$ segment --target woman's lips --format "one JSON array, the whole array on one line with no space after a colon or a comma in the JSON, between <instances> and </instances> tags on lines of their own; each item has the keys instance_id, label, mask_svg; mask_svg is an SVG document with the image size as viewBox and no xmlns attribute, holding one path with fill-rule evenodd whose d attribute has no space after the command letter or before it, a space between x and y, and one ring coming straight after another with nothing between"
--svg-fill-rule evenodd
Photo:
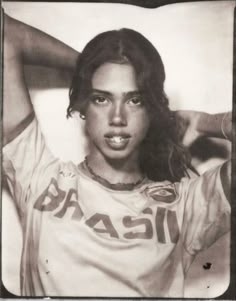
<instances>
[{"instance_id":1,"label":"woman's lips","mask_svg":"<svg viewBox=\"0 0 236 301\"><path fill-rule=\"evenodd\" d=\"M105 140L109 147L116 150L120 150L125 148L129 142L129 140L131 136L125 133L120 134L110 133L106 135L105 136Z\"/></svg>"}]
</instances>

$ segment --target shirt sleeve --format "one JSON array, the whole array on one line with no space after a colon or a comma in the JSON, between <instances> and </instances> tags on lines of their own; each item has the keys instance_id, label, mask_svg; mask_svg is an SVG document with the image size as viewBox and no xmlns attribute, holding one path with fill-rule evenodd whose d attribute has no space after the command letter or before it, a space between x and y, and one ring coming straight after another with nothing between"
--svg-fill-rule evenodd
<instances>
[{"instance_id":1,"label":"shirt sleeve","mask_svg":"<svg viewBox=\"0 0 236 301\"><path fill-rule=\"evenodd\" d=\"M192 179L183 179L180 184L180 194L184 199L185 208L184 209L182 231L182 236L186 250L192 255L194 255L198 252L207 248L217 240L221 236L230 230L230 205L224 193L221 181L220 173L221 165L216 168L208 171L198 178Z\"/></svg>"},{"instance_id":2,"label":"shirt sleeve","mask_svg":"<svg viewBox=\"0 0 236 301\"><path fill-rule=\"evenodd\" d=\"M4 146L3 151L3 170L4 180L6 180L11 194L17 205L19 210L23 211L28 199L27 197L35 172L47 165L55 159L51 152L46 145L44 138L41 132L40 128L36 119L34 119L15 139L8 144Z\"/></svg>"}]
</instances>

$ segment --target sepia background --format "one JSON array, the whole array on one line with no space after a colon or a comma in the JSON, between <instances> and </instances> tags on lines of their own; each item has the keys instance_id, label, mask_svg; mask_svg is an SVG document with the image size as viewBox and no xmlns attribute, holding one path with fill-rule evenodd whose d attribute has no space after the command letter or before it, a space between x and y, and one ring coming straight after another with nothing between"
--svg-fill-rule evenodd
<instances>
[{"instance_id":1,"label":"sepia background","mask_svg":"<svg viewBox=\"0 0 236 301\"><path fill-rule=\"evenodd\" d=\"M3 6L7 14L26 23L38 28L59 39L81 52L87 42L97 34L103 31L125 27L134 29L145 35L159 51L164 62L166 74L165 90L169 98L171 109L197 110L212 113L224 112L232 109L233 32L233 11L236 1L208 1L166 5L155 9L147 9L130 5L119 4L85 3L57 3L3 2ZM25 71L33 103L43 132L50 148L55 155L66 161L70 160L77 162L83 161L87 146L82 127L78 129L79 117L66 120L66 108L68 104L68 90L71 75L58 71L40 67L27 67ZM229 281L229 258L230 248L229 235L225 235L209 249L201 253L195 260L188 273L186 282L185 297L209 298L221 295L227 288ZM4 285L10 292L19 295L20 291L19 278L20 252L22 243L22 234L16 210L12 201L6 190L2 192L2 276ZM222 140L214 139L193 148L194 158L194 163L200 173L213 166L220 163L229 157L230 145ZM210 269L205 269L207 263L211 263Z\"/></svg>"}]
</instances>

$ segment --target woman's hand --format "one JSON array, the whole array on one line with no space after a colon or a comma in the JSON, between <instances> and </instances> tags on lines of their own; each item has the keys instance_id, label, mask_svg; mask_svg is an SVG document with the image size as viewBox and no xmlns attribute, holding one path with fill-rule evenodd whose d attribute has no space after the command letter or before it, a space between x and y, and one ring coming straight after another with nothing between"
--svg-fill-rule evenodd
<instances>
[{"instance_id":1,"label":"woman's hand","mask_svg":"<svg viewBox=\"0 0 236 301\"><path fill-rule=\"evenodd\" d=\"M194 141L201 137L211 137L220 138L224 139L231 140L232 136L232 116L231 112L214 114L210 114L203 112L194 111L186 110L180 110L175 112L177 119L179 119L182 126L183 136L183 144L188 147L192 145Z\"/></svg>"},{"instance_id":2,"label":"woman's hand","mask_svg":"<svg viewBox=\"0 0 236 301\"><path fill-rule=\"evenodd\" d=\"M199 126L200 120L203 114L209 115L206 113L201 112L186 110L180 110L175 112L175 113L177 117L180 121L183 133L183 138L182 142L185 146L190 147L194 142L195 141L203 135L199 130Z\"/></svg>"}]
</instances>

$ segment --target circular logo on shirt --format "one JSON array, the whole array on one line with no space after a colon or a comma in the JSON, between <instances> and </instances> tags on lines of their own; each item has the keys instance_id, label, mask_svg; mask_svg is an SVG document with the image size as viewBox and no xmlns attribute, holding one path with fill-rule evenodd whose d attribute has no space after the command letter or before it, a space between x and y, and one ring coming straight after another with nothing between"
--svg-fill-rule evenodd
<instances>
[{"instance_id":1,"label":"circular logo on shirt","mask_svg":"<svg viewBox=\"0 0 236 301\"><path fill-rule=\"evenodd\" d=\"M170 185L162 186L158 185L149 187L147 189L147 195L156 201L161 202L170 203L174 202L177 198L177 193L174 185L172 184L168 184Z\"/></svg>"}]
</instances>

